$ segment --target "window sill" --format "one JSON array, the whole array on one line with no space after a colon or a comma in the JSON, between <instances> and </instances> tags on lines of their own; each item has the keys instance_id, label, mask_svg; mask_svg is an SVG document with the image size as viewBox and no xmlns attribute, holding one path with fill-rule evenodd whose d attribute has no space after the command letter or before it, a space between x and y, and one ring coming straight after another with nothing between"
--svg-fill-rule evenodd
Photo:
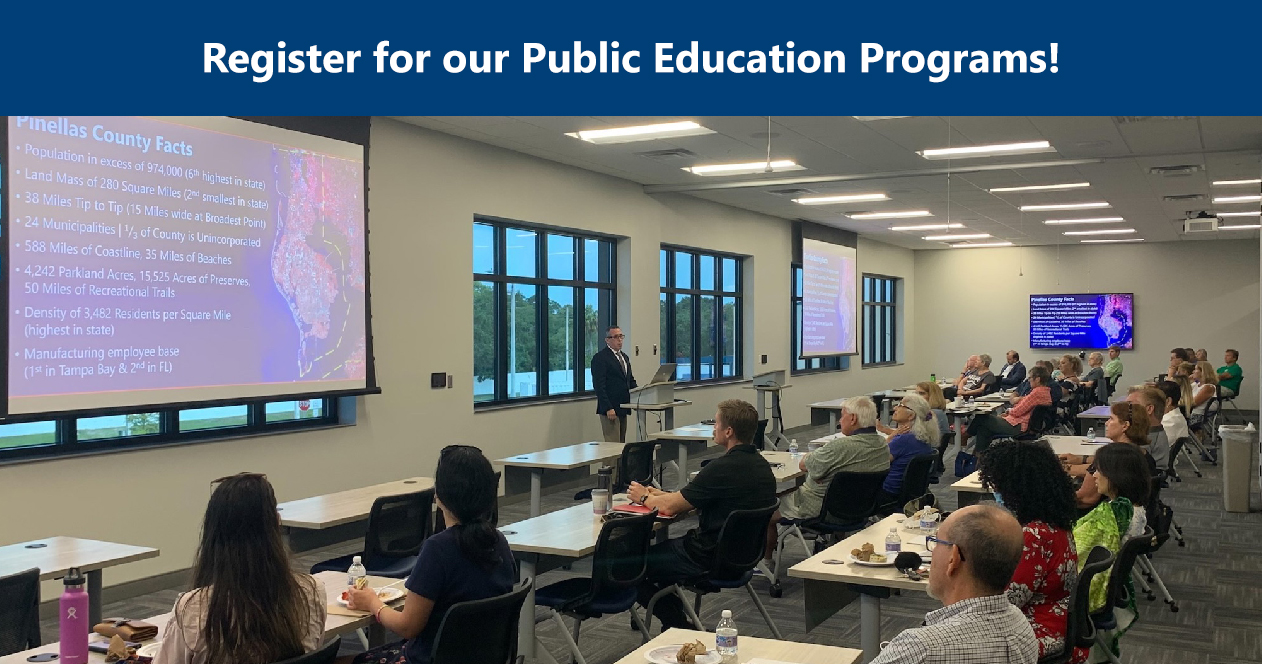
<instances>
[{"instance_id":1,"label":"window sill","mask_svg":"<svg viewBox=\"0 0 1262 664\"><path fill-rule=\"evenodd\" d=\"M477 413L516 409L525 407L592 400L596 399L596 395L592 391L567 395L561 395L537 398L533 397L515 401L474 403L474 412Z\"/></svg>"},{"instance_id":2,"label":"window sill","mask_svg":"<svg viewBox=\"0 0 1262 664\"><path fill-rule=\"evenodd\" d=\"M887 363L863 364L862 363L861 368L865 369L874 368L886 368L891 367L902 366L905 364L901 362L891 362Z\"/></svg>"},{"instance_id":3,"label":"window sill","mask_svg":"<svg viewBox=\"0 0 1262 664\"><path fill-rule=\"evenodd\" d=\"M812 369L794 370L790 372L790 376L806 376L820 374L842 373L850 369L836 368L818 368L816 369Z\"/></svg>"}]
</instances>

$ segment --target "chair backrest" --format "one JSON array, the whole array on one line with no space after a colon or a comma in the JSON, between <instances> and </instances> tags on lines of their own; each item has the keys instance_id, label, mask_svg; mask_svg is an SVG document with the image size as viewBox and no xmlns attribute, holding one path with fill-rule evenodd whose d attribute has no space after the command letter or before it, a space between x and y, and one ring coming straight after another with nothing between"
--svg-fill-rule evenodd
<instances>
[{"instance_id":1,"label":"chair backrest","mask_svg":"<svg viewBox=\"0 0 1262 664\"><path fill-rule=\"evenodd\" d=\"M826 491L820 518L828 522L851 523L861 520L873 515L876 510L878 497L889 471L879 472L838 472L832 477Z\"/></svg>"},{"instance_id":2,"label":"chair backrest","mask_svg":"<svg viewBox=\"0 0 1262 664\"><path fill-rule=\"evenodd\" d=\"M1026 432L1029 435L1040 436L1049 431L1056 425L1056 408L1052 405L1040 405L1032 409Z\"/></svg>"},{"instance_id":3,"label":"chair backrest","mask_svg":"<svg viewBox=\"0 0 1262 664\"><path fill-rule=\"evenodd\" d=\"M623 493L633 480L645 486L649 484L653 478L654 462L654 453L657 443L656 441L626 443L618 460L618 478L614 493Z\"/></svg>"},{"instance_id":4,"label":"chair backrest","mask_svg":"<svg viewBox=\"0 0 1262 664\"><path fill-rule=\"evenodd\" d=\"M364 558L369 560L379 557L402 557L418 555L425 537L430 536L434 501L434 489L377 498L374 502L369 516L368 527L365 537Z\"/></svg>"},{"instance_id":5,"label":"chair backrest","mask_svg":"<svg viewBox=\"0 0 1262 664\"><path fill-rule=\"evenodd\" d=\"M6 576L0 577L0 656L6 655L41 646L39 619L40 584L38 569L30 569L25 571Z\"/></svg>"},{"instance_id":6,"label":"chair backrest","mask_svg":"<svg viewBox=\"0 0 1262 664\"><path fill-rule=\"evenodd\" d=\"M1173 469L1178 455L1184 447L1190 443L1189 437L1178 437L1171 445L1167 457L1167 466L1166 470L1168 475Z\"/></svg>"},{"instance_id":7,"label":"chair backrest","mask_svg":"<svg viewBox=\"0 0 1262 664\"><path fill-rule=\"evenodd\" d=\"M753 442L753 445L760 451L765 449L766 445L766 431L769 421L765 419L758 420Z\"/></svg>"},{"instance_id":8,"label":"chair backrest","mask_svg":"<svg viewBox=\"0 0 1262 664\"><path fill-rule=\"evenodd\" d=\"M911 459L905 469L902 485L900 489L897 507L901 509L902 505L911 500L924 495L928 490L930 477L933 465L937 458L936 453L917 455Z\"/></svg>"},{"instance_id":9,"label":"chair backrest","mask_svg":"<svg viewBox=\"0 0 1262 664\"><path fill-rule=\"evenodd\" d=\"M719 534L713 562L709 574L713 579L731 579L739 577L755 567L763 558L767 529L774 512L778 507L778 503L774 503L764 508L741 510L734 510L729 513Z\"/></svg>"},{"instance_id":10,"label":"chair backrest","mask_svg":"<svg viewBox=\"0 0 1262 664\"><path fill-rule=\"evenodd\" d=\"M1129 585L1132 569L1137 558L1156 549L1156 537L1152 528L1146 528L1143 534L1123 542L1109 573L1106 607L1126 607L1129 603L1131 590Z\"/></svg>"},{"instance_id":11,"label":"chair backrest","mask_svg":"<svg viewBox=\"0 0 1262 664\"><path fill-rule=\"evenodd\" d=\"M518 619L523 603L532 586L532 581L528 579L507 594L485 599L462 602L453 605L442 618L433 646L430 664L512 664L516 658Z\"/></svg>"},{"instance_id":12,"label":"chair backrest","mask_svg":"<svg viewBox=\"0 0 1262 664\"><path fill-rule=\"evenodd\" d=\"M1114 562L1114 556L1106 547L1096 546L1089 553L1083 568L1079 571L1077 582L1070 591L1069 600L1069 611L1066 622L1066 632L1065 645L1066 651L1075 647L1090 647L1094 642L1094 623L1090 620L1089 605L1090 585L1095 576L1108 570Z\"/></svg>"},{"instance_id":13,"label":"chair backrest","mask_svg":"<svg viewBox=\"0 0 1262 664\"><path fill-rule=\"evenodd\" d=\"M598 538L592 561L592 577L590 598L600 597L636 586L643 580L647 567L647 553L652 541L653 529L657 516L655 511L648 514L617 518L604 523Z\"/></svg>"},{"instance_id":14,"label":"chair backrest","mask_svg":"<svg viewBox=\"0 0 1262 664\"><path fill-rule=\"evenodd\" d=\"M296 657L279 662L276 664L331 664L336 660L341 642L341 637L339 636L334 638L316 650Z\"/></svg>"}]
</instances>

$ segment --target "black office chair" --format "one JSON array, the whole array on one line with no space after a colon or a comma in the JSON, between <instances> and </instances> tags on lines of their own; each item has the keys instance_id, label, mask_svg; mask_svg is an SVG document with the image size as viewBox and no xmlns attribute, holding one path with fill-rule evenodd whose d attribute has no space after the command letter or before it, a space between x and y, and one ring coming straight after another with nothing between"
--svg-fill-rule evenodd
<instances>
[{"instance_id":1,"label":"black office chair","mask_svg":"<svg viewBox=\"0 0 1262 664\"><path fill-rule=\"evenodd\" d=\"M633 608L637 598L637 587L643 579L647 568L647 552L652 542L653 528L657 513L620 518L604 523L600 532L593 557L591 578L568 578L536 590L536 604L550 609L542 620L551 619L556 623L572 654L573 662L587 664L578 646L580 626L585 619L630 611L633 622L647 641L648 635L646 629ZM565 625L562 614L574 619L572 630Z\"/></svg>"},{"instance_id":2,"label":"black office chair","mask_svg":"<svg viewBox=\"0 0 1262 664\"><path fill-rule=\"evenodd\" d=\"M431 533L434 498L434 489L424 491L377 498L374 502L369 517L363 552L335 558L318 563L311 568L311 574L327 571L345 572L352 563L353 557L359 555L369 575L393 578L406 578L413 568L423 542Z\"/></svg>"},{"instance_id":3,"label":"black office chair","mask_svg":"<svg viewBox=\"0 0 1262 664\"><path fill-rule=\"evenodd\" d=\"M1142 535L1126 541L1121 547L1109 572L1106 606L1090 616L1095 629L1094 639L1101 651L1106 653L1111 664L1121 664L1112 649L1112 644L1105 633L1118 628L1115 609L1129 607L1133 601L1134 595L1132 572L1138 557L1155 550L1155 536L1152 528L1146 528Z\"/></svg>"},{"instance_id":4,"label":"black office chair","mask_svg":"<svg viewBox=\"0 0 1262 664\"><path fill-rule=\"evenodd\" d=\"M1118 374L1113 377L1107 379L1107 396L1112 397L1116 391L1117 386L1120 381L1122 374Z\"/></svg>"},{"instance_id":5,"label":"black office chair","mask_svg":"<svg viewBox=\"0 0 1262 664\"><path fill-rule=\"evenodd\" d=\"M39 618L40 585L38 569L34 568L0 578L0 619L0 656L6 655L41 646Z\"/></svg>"},{"instance_id":6,"label":"black office chair","mask_svg":"<svg viewBox=\"0 0 1262 664\"><path fill-rule=\"evenodd\" d=\"M774 503L764 508L732 511L728 516L718 538L715 555L709 570L701 575L685 580L661 590L652 597L648 605L644 622L646 643L653 615L653 610L658 600L668 594L673 593L679 597L688 616L697 630L706 631L698 616L703 596L727 589L744 587L776 639L783 640L782 635L756 593L749 585L754 569L762 559L767 528L771 518L778 505ZM682 592L686 588L694 593L694 602L690 605Z\"/></svg>"},{"instance_id":7,"label":"black office chair","mask_svg":"<svg viewBox=\"0 0 1262 664\"><path fill-rule=\"evenodd\" d=\"M903 507L907 502L919 498L928 492L929 478L933 465L937 458L936 452L914 456L908 463L904 472L903 481L898 494L894 501L879 505L875 513L879 516L886 516L902 511Z\"/></svg>"},{"instance_id":8,"label":"black office chair","mask_svg":"<svg viewBox=\"0 0 1262 664\"><path fill-rule=\"evenodd\" d=\"M1038 664L1067 664L1072 658L1074 647L1089 648L1094 644L1095 628L1089 613L1089 594L1090 585L1095 576L1108 570L1114 561L1113 555L1105 547L1097 546L1090 551L1082 569L1078 574L1077 582L1070 592L1069 599L1069 610L1066 620L1065 648L1060 652L1044 655L1038 659Z\"/></svg>"},{"instance_id":9,"label":"black office chair","mask_svg":"<svg viewBox=\"0 0 1262 664\"><path fill-rule=\"evenodd\" d=\"M616 463L615 470L615 477L611 493L625 493L631 482L634 481L646 486L654 484L655 452L657 441L626 443ZM591 488L577 492L573 498L579 501L591 499Z\"/></svg>"},{"instance_id":10,"label":"black office chair","mask_svg":"<svg viewBox=\"0 0 1262 664\"><path fill-rule=\"evenodd\" d=\"M1018 440L1029 441L1037 440L1052 431L1056 425L1057 417L1055 407L1051 405L1040 405L1033 409L1025 431L1014 437Z\"/></svg>"},{"instance_id":11,"label":"black office chair","mask_svg":"<svg viewBox=\"0 0 1262 664\"><path fill-rule=\"evenodd\" d=\"M316 650L299 656L278 662L277 664L332 664L336 659L341 643L341 637L339 636L334 638Z\"/></svg>"},{"instance_id":12,"label":"black office chair","mask_svg":"<svg viewBox=\"0 0 1262 664\"><path fill-rule=\"evenodd\" d=\"M1202 473L1194 460L1188 450L1188 446L1192 445L1194 440L1191 436L1177 438L1172 445L1168 454L1167 461L1166 476L1173 479L1177 482L1182 482L1182 478L1178 474L1175 466L1180 455L1192 466L1194 474L1198 477L1203 477Z\"/></svg>"},{"instance_id":13,"label":"black office chair","mask_svg":"<svg viewBox=\"0 0 1262 664\"><path fill-rule=\"evenodd\" d=\"M431 664L514 664L517 659L518 622L523 603L532 586L532 581L528 579L506 594L490 598L457 603L450 608L440 623L431 653Z\"/></svg>"},{"instance_id":14,"label":"black office chair","mask_svg":"<svg viewBox=\"0 0 1262 664\"><path fill-rule=\"evenodd\" d=\"M761 451L766 449L766 431L770 421L766 419L760 419L757 423L755 434L753 439L753 443L756 448Z\"/></svg>"},{"instance_id":15,"label":"black office chair","mask_svg":"<svg viewBox=\"0 0 1262 664\"><path fill-rule=\"evenodd\" d=\"M1235 395L1231 396L1222 395L1222 389L1220 384L1217 391L1221 413L1225 416L1225 411L1224 407L1228 402L1230 404L1240 418L1242 423L1246 420L1240 410L1235 403L1235 399L1239 394L1241 390L1237 390ZM1238 387L1243 388L1243 376L1240 384Z\"/></svg>"}]
</instances>

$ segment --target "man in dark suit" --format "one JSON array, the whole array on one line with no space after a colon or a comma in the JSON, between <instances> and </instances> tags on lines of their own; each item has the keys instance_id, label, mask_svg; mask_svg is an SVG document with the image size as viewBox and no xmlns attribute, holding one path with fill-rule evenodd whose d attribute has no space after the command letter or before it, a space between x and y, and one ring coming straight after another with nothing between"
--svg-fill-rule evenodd
<instances>
[{"instance_id":1,"label":"man in dark suit","mask_svg":"<svg viewBox=\"0 0 1262 664\"><path fill-rule=\"evenodd\" d=\"M597 396L597 410L606 442L624 442L627 425L627 417L630 411L620 406L630 402L629 390L637 387L628 356L622 350L625 336L617 326L608 328L605 338L607 347L597 352L591 360L591 371L593 388Z\"/></svg>"}]
</instances>

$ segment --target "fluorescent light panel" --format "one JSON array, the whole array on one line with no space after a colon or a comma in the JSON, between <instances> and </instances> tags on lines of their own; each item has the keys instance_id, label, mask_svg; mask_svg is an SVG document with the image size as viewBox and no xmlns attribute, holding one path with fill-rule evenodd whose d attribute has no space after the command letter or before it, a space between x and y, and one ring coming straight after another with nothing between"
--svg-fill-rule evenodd
<instances>
[{"instance_id":1,"label":"fluorescent light panel","mask_svg":"<svg viewBox=\"0 0 1262 664\"><path fill-rule=\"evenodd\" d=\"M1116 243L1139 242L1146 241L1142 238L1128 238L1124 239L1102 239L1080 240L1080 243Z\"/></svg>"},{"instance_id":2,"label":"fluorescent light panel","mask_svg":"<svg viewBox=\"0 0 1262 664\"><path fill-rule=\"evenodd\" d=\"M918 152L923 158L932 160L958 158L968 158L1016 154L1047 152L1055 152L1048 141L1034 141L1028 142L974 146L928 149Z\"/></svg>"},{"instance_id":3,"label":"fluorescent light panel","mask_svg":"<svg viewBox=\"0 0 1262 664\"><path fill-rule=\"evenodd\" d=\"M570 133L566 135L597 144L612 144L716 133L692 121L675 122L593 130L587 130Z\"/></svg>"},{"instance_id":4,"label":"fluorescent light panel","mask_svg":"<svg viewBox=\"0 0 1262 664\"><path fill-rule=\"evenodd\" d=\"M1243 179L1241 180L1228 180L1214 181L1210 184L1214 186L1234 186L1245 185L1262 184L1262 179Z\"/></svg>"},{"instance_id":5,"label":"fluorescent light panel","mask_svg":"<svg viewBox=\"0 0 1262 664\"><path fill-rule=\"evenodd\" d=\"M1019 210L1023 212L1042 211L1075 210L1080 209L1091 209L1108 208L1112 206L1106 201L1094 201L1090 202L1061 204L1031 205L1020 206Z\"/></svg>"},{"instance_id":6,"label":"fluorescent light panel","mask_svg":"<svg viewBox=\"0 0 1262 664\"><path fill-rule=\"evenodd\" d=\"M1116 223L1125 221L1123 217L1096 217L1094 218L1068 219L1056 219L1046 220L1042 223L1048 225L1089 224L1090 223Z\"/></svg>"},{"instance_id":7,"label":"fluorescent light panel","mask_svg":"<svg viewBox=\"0 0 1262 664\"><path fill-rule=\"evenodd\" d=\"M999 242L979 243L963 243L948 245L953 248L972 248L995 247L1001 247L1012 246L1013 242L1004 241Z\"/></svg>"},{"instance_id":8,"label":"fluorescent light panel","mask_svg":"<svg viewBox=\"0 0 1262 664\"><path fill-rule=\"evenodd\" d=\"M963 234L947 235L925 236L921 239L928 241L944 241L966 240L990 238L993 235L982 233L976 234Z\"/></svg>"},{"instance_id":9,"label":"fluorescent light panel","mask_svg":"<svg viewBox=\"0 0 1262 664\"><path fill-rule=\"evenodd\" d=\"M943 224L928 224L905 226L893 226L888 229L892 231L932 231L941 230L962 229L965 225L958 223L945 223Z\"/></svg>"},{"instance_id":10,"label":"fluorescent light panel","mask_svg":"<svg viewBox=\"0 0 1262 664\"><path fill-rule=\"evenodd\" d=\"M1039 191L1062 190L1084 188L1090 187L1090 182L1081 182L1077 183L1052 184L1048 185L1033 185L1010 187L992 188L988 190L991 193L1016 192Z\"/></svg>"},{"instance_id":11,"label":"fluorescent light panel","mask_svg":"<svg viewBox=\"0 0 1262 664\"><path fill-rule=\"evenodd\" d=\"M1242 225L1225 226L1221 225L1217 229L1221 231L1226 230L1250 230L1262 228L1262 224L1246 224Z\"/></svg>"},{"instance_id":12,"label":"fluorescent light panel","mask_svg":"<svg viewBox=\"0 0 1262 664\"><path fill-rule=\"evenodd\" d=\"M1223 217L1237 217L1258 216L1262 216L1262 210L1253 210L1251 211L1227 212L1216 212L1214 216Z\"/></svg>"},{"instance_id":13,"label":"fluorescent light panel","mask_svg":"<svg viewBox=\"0 0 1262 664\"><path fill-rule=\"evenodd\" d=\"M822 196L808 197L793 199L793 202L805 205L823 205L839 203L876 201L889 200L889 197L883 193L869 193L867 194L857 194Z\"/></svg>"},{"instance_id":14,"label":"fluorescent light panel","mask_svg":"<svg viewBox=\"0 0 1262 664\"><path fill-rule=\"evenodd\" d=\"M769 163L765 161L759 162L701 165L690 167L685 167L681 169L697 175L710 176L765 173L769 165L772 172L777 172L797 170L801 170L805 168L790 160L774 160Z\"/></svg>"},{"instance_id":15,"label":"fluorescent light panel","mask_svg":"<svg viewBox=\"0 0 1262 664\"><path fill-rule=\"evenodd\" d=\"M1093 235L1124 234L1134 233L1137 231L1132 228L1127 228L1125 229L1102 229L1082 231L1067 231L1062 234L1068 236Z\"/></svg>"},{"instance_id":16,"label":"fluorescent light panel","mask_svg":"<svg viewBox=\"0 0 1262 664\"><path fill-rule=\"evenodd\" d=\"M1262 195L1245 195L1241 196L1218 197L1213 199L1214 204L1233 203L1241 203L1262 201Z\"/></svg>"},{"instance_id":17,"label":"fluorescent light panel","mask_svg":"<svg viewBox=\"0 0 1262 664\"><path fill-rule=\"evenodd\" d=\"M933 216L931 212L926 210L913 210L909 211L869 212L846 214L850 219L882 219L905 218L926 217Z\"/></svg>"}]
</instances>

